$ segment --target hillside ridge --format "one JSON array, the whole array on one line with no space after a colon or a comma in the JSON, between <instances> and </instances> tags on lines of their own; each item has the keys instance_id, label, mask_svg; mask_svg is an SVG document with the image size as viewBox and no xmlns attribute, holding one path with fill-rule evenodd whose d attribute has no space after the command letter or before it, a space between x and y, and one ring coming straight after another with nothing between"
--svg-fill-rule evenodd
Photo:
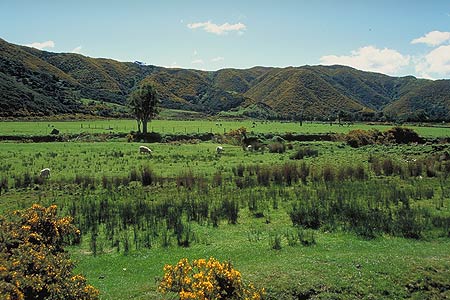
<instances>
[{"instance_id":1,"label":"hillside ridge","mask_svg":"<svg viewBox=\"0 0 450 300\"><path fill-rule=\"evenodd\" d=\"M67 113L89 113L80 102L81 98L124 104L129 93L140 83L150 83L155 85L160 95L163 107L197 111L213 114L230 111L244 111L257 118L259 109L264 106L264 117L318 119L326 120L338 118L351 119L382 119L420 121L450 121L450 80L435 80L419 79L412 76L394 77L383 74L363 71L346 66L309 65L285 68L256 66L248 69L227 68L214 71L163 67L129 62L121 62L106 58L93 58L73 53L54 53L9 43L0 38L0 117L17 117L49 115Z\"/></svg>"}]
</instances>

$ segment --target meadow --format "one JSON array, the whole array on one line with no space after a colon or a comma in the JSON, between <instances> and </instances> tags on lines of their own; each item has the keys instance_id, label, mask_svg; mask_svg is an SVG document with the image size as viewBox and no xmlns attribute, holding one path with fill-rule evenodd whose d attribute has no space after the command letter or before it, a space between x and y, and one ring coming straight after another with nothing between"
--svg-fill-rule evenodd
<instances>
[{"instance_id":1,"label":"meadow","mask_svg":"<svg viewBox=\"0 0 450 300\"><path fill-rule=\"evenodd\" d=\"M343 123L343 125L318 122L303 122L301 126L299 122L261 121L244 120L240 121L219 120L153 120L149 126L149 131L157 132L161 134L200 133L208 133L221 134L243 127L247 128L248 131L256 134L262 133L285 134L283 133L312 134L339 133L347 133L351 130L358 129L368 130L373 129L383 131L393 127L392 125L357 123L350 125ZM59 130L61 134L77 134L86 133L90 134L111 133L126 133L137 130L136 120L127 120L113 119L111 120L56 121L16 121L0 122L0 136L5 135L32 135L36 136L43 135L49 135L54 128ZM420 135L429 138L449 137L450 126L443 124L432 126L423 126L414 124L404 126L413 129Z\"/></svg>"},{"instance_id":2,"label":"meadow","mask_svg":"<svg viewBox=\"0 0 450 300\"><path fill-rule=\"evenodd\" d=\"M164 264L174 264L181 258L208 258L212 256L220 260L230 260L243 277L266 289L268 299L443 299L450 297L450 161L444 156L450 149L449 144L373 145L353 149L343 142L287 142L277 139L266 141L267 147L259 151L246 151L235 143L219 143L222 139L205 142L197 141L147 144L153 151L152 156L138 153L140 143L128 142L124 138L101 142L22 143L0 142L0 212L28 207L33 203L58 204L60 215L71 215L82 232L82 243L68 248L77 263L77 271L86 275L89 282L101 290L101 299L162 299L156 289ZM193 121L154 121L151 126L177 127L180 133L201 131L194 128L228 130L244 126L255 132L292 132L327 133L328 129L349 130L338 125L258 122L237 122ZM26 123L8 122L7 126L1 126L2 134L45 134L41 127L48 128L48 122L40 122L32 128ZM101 129L133 126L133 121L97 121L89 123ZM428 137L450 137L446 129L418 127L416 132L428 132ZM79 130L83 122L50 123L64 132L64 128ZM43 167L51 167L51 178L43 179L37 175ZM222 154L215 153L218 145L225 147Z\"/></svg>"}]
</instances>

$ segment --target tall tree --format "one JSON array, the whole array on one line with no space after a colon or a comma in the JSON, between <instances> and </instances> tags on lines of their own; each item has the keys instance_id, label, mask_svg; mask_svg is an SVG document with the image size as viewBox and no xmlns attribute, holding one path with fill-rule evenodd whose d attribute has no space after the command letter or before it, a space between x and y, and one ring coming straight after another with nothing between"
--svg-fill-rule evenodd
<instances>
[{"instance_id":1,"label":"tall tree","mask_svg":"<svg viewBox=\"0 0 450 300\"><path fill-rule=\"evenodd\" d=\"M153 86L148 84L145 84L140 86L135 90L131 93L128 99L128 103L135 118L137 122L138 128L138 132L141 132L140 127L142 123L142 133L147 133L147 126L148 122L152 120L154 116L158 113L157 102L158 104L158 95L156 91Z\"/></svg>"}]
</instances>

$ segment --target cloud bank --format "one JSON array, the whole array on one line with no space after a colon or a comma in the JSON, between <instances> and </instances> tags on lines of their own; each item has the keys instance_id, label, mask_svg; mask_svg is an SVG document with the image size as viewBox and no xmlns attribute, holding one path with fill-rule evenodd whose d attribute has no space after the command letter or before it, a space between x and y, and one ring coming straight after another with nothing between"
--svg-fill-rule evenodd
<instances>
[{"instance_id":1,"label":"cloud bank","mask_svg":"<svg viewBox=\"0 0 450 300\"><path fill-rule=\"evenodd\" d=\"M217 57L213 58L212 57L211 62L217 62L225 60L224 59L224 57L219 56Z\"/></svg>"},{"instance_id":2,"label":"cloud bank","mask_svg":"<svg viewBox=\"0 0 450 300\"><path fill-rule=\"evenodd\" d=\"M429 46L437 46L442 44L447 41L450 41L450 32L432 31L421 37L412 40L410 44L416 44L423 43L428 45Z\"/></svg>"},{"instance_id":3,"label":"cloud bank","mask_svg":"<svg viewBox=\"0 0 450 300\"><path fill-rule=\"evenodd\" d=\"M444 45L446 46L441 46L431 51L427 54L419 59L415 67L416 73L421 77L432 79L435 78L441 78L450 76L450 45Z\"/></svg>"},{"instance_id":4,"label":"cloud bank","mask_svg":"<svg viewBox=\"0 0 450 300\"><path fill-rule=\"evenodd\" d=\"M196 59L192 61L191 60L191 64L195 64L200 65L204 64L204 61L201 59Z\"/></svg>"},{"instance_id":5,"label":"cloud bank","mask_svg":"<svg viewBox=\"0 0 450 300\"><path fill-rule=\"evenodd\" d=\"M186 26L190 29L203 29L204 31L218 35L223 35L229 32L236 31L241 34L242 34L245 29L246 29L246 25L240 22L238 23L233 24L225 23L221 25L216 24L211 22L212 21L206 21L208 22L203 22L191 23Z\"/></svg>"},{"instance_id":6,"label":"cloud bank","mask_svg":"<svg viewBox=\"0 0 450 300\"><path fill-rule=\"evenodd\" d=\"M45 48L54 48L55 46L55 45L54 41L48 40L49 41L41 42L34 42L30 44L26 44L25 46L26 46L34 48L41 50Z\"/></svg>"},{"instance_id":7,"label":"cloud bank","mask_svg":"<svg viewBox=\"0 0 450 300\"><path fill-rule=\"evenodd\" d=\"M393 49L383 48L385 49L379 49L373 46L367 46L351 51L350 55L336 56L338 55L330 55L322 56L320 59L321 64L326 65L347 65L361 70L377 72L393 75L397 74L400 70L402 68L409 65L410 61L410 56L404 55Z\"/></svg>"},{"instance_id":8,"label":"cloud bank","mask_svg":"<svg viewBox=\"0 0 450 300\"><path fill-rule=\"evenodd\" d=\"M79 46L75 48L70 52L73 53L80 54L82 49L82 46Z\"/></svg>"}]
</instances>

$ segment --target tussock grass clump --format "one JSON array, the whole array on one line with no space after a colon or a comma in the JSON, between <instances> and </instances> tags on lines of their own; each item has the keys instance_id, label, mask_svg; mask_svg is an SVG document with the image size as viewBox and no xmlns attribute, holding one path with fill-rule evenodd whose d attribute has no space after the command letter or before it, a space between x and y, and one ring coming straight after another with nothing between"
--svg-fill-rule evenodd
<instances>
[{"instance_id":1,"label":"tussock grass clump","mask_svg":"<svg viewBox=\"0 0 450 300\"><path fill-rule=\"evenodd\" d=\"M157 178L156 176L150 167L146 166L142 169L141 176L141 182L143 186L148 186L156 183L157 182ZM137 179L137 176L136 177Z\"/></svg>"},{"instance_id":2,"label":"tussock grass clump","mask_svg":"<svg viewBox=\"0 0 450 300\"><path fill-rule=\"evenodd\" d=\"M271 249L276 250L281 250L282 248L282 234L281 234L278 232L274 232L269 235L269 245Z\"/></svg>"},{"instance_id":3,"label":"tussock grass clump","mask_svg":"<svg viewBox=\"0 0 450 300\"><path fill-rule=\"evenodd\" d=\"M242 177L244 176L245 166L241 164L238 165L233 167L232 166L232 171L235 177L236 176Z\"/></svg>"},{"instance_id":4,"label":"tussock grass clump","mask_svg":"<svg viewBox=\"0 0 450 300\"><path fill-rule=\"evenodd\" d=\"M2 192L2 191L7 192L9 190L8 179L6 177L2 177L1 179L0 177L0 196Z\"/></svg>"},{"instance_id":5,"label":"tussock grass clump","mask_svg":"<svg viewBox=\"0 0 450 300\"><path fill-rule=\"evenodd\" d=\"M286 150L286 145L280 142L269 143L268 148L270 153L284 153Z\"/></svg>"},{"instance_id":6,"label":"tussock grass clump","mask_svg":"<svg viewBox=\"0 0 450 300\"><path fill-rule=\"evenodd\" d=\"M311 147L300 147L294 154L290 156L290 159L295 160L299 160L303 159L307 157L317 157L319 154L318 150L310 148Z\"/></svg>"}]
</instances>

